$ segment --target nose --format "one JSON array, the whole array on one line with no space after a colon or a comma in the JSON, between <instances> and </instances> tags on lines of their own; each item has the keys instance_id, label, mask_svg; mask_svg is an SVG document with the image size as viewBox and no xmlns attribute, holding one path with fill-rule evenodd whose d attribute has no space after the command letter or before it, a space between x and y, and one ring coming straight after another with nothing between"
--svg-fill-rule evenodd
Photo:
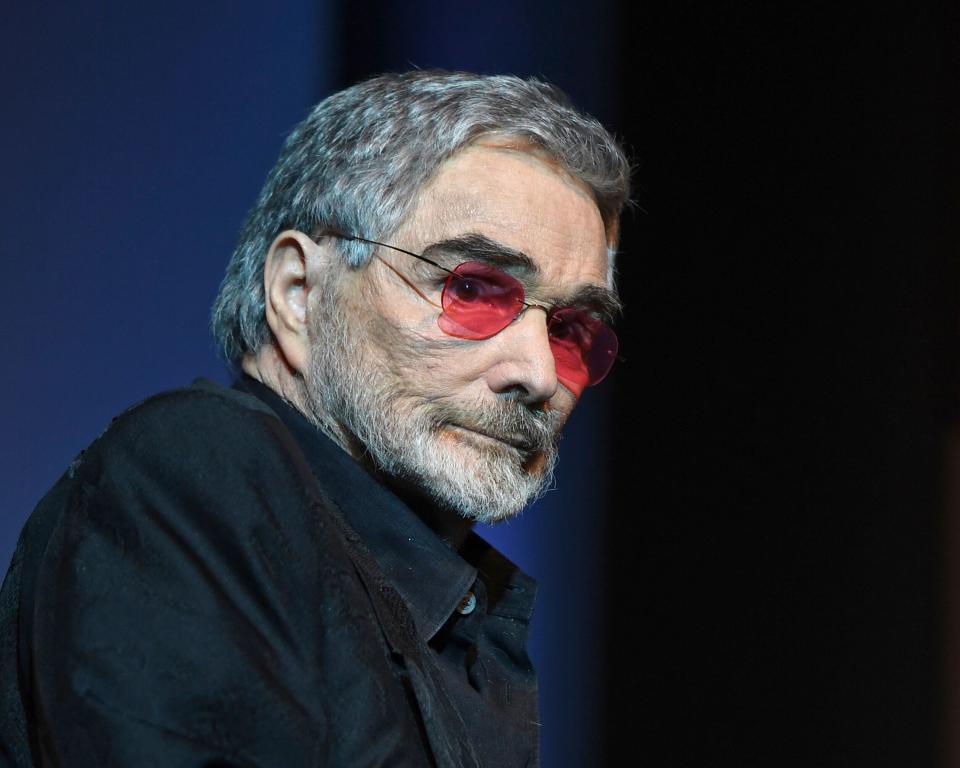
<instances>
[{"instance_id":1,"label":"nose","mask_svg":"<svg viewBox=\"0 0 960 768\"><path fill-rule=\"evenodd\" d=\"M529 405L547 402L558 391L558 382L554 357L550 347L546 321L546 308L534 305L525 309L519 317L494 337L498 346L498 359L488 370L487 381L492 391L500 394L515 392L521 401Z\"/></svg>"}]
</instances>

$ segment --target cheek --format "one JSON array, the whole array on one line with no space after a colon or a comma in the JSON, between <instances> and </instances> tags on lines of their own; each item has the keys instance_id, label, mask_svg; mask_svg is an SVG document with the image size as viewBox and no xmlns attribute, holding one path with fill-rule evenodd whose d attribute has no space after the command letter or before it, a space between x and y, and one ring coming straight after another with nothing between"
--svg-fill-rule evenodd
<instances>
[{"instance_id":1,"label":"cheek","mask_svg":"<svg viewBox=\"0 0 960 768\"><path fill-rule=\"evenodd\" d=\"M396 384L414 395L428 399L466 398L475 391L477 398L483 397L484 361L475 342L464 342L444 335L437 328L437 334L428 336L409 330L386 329L386 335L381 337L382 343L377 345L388 370L396 379Z\"/></svg>"},{"instance_id":2,"label":"cheek","mask_svg":"<svg viewBox=\"0 0 960 768\"><path fill-rule=\"evenodd\" d=\"M452 394L474 386L481 390L486 369L484 357L475 342L449 341L449 336L435 342L426 344L425 354L420 357L417 363L418 374L431 389Z\"/></svg>"}]
</instances>

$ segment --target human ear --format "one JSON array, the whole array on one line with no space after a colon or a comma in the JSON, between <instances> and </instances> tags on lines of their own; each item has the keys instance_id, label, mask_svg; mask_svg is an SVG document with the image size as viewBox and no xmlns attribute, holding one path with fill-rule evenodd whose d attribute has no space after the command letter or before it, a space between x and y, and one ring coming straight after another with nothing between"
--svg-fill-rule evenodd
<instances>
[{"instance_id":1,"label":"human ear","mask_svg":"<svg viewBox=\"0 0 960 768\"><path fill-rule=\"evenodd\" d=\"M273 334L277 348L291 369L301 374L305 374L309 356L307 309L310 286L308 263L319 255L319 248L313 240L303 233L295 230L286 230L276 237L267 253L264 268L265 319Z\"/></svg>"}]
</instances>

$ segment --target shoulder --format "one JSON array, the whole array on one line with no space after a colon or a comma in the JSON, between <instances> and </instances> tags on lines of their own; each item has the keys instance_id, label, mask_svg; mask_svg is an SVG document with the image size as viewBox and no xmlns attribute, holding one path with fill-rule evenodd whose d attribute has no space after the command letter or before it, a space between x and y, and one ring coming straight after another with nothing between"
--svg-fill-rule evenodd
<instances>
[{"instance_id":1,"label":"shoulder","mask_svg":"<svg viewBox=\"0 0 960 768\"><path fill-rule=\"evenodd\" d=\"M199 380L191 386L159 393L129 408L114 418L103 432L81 456L89 452L103 453L131 447L150 451L169 444L184 448L192 445L211 445L221 442L232 442L231 438L238 434L265 437L277 434L279 419L266 405L251 395L227 388L208 380ZM237 447L242 447L247 441L241 441Z\"/></svg>"},{"instance_id":2,"label":"shoulder","mask_svg":"<svg viewBox=\"0 0 960 768\"><path fill-rule=\"evenodd\" d=\"M55 523L40 553L30 600L30 650L35 692L56 738L68 743L72 730L95 734L95 742L120 754L119 733L130 734L132 748L144 751L144 728L170 742L231 747L230 754L251 755L249 763L291 765L304 755L313 755L325 727L339 716L332 704L342 686L365 686L363 700L373 699L387 674L379 631L344 543L312 481L300 450L277 416L253 397L212 385L162 393L122 413L79 459L69 480L70 493L48 498ZM351 662L379 671L375 679L351 669Z\"/></svg>"},{"instance_id":3,"label":"shoulder","mask_svg":"<svg viewBox=\"0 0 960 768\"><path fill-rule=\"evenodd\" d=\"M290 432L270 409L253 396L206 382L153 396L120 414L77 460L37 510L50 521L48 545L44 547L40 577L55 585L65 579L83 582L103 579L116 584L116 573L151 585L177 585L173 592L196 595L245 582L292 597L304 593L304 585L317 583L317 568L346 568L346 557L339 535L328 523L331 508ZM79 573L63 574L63 563L83 564Z\"/></svg>"},{"instance_id":4,"label":"shoulder","mask_svg":"<svg viewBox=\"0 0 960 768\"><path fill-rule=\"evenodd\" d=\"M156 395L120 414L78 458L34 512L44 540L49 537L57 559L74 549L105 541L111 547L161 550L171 544L184 550L230 552L230 559L266 558L277 566L322 552L328 557L340 549L326 523L331 505L310 470L297 443L278 417L255 397L208 382Z\"/></svg>"},{"instance_id":5,"label":"shoulder","mask_svg":"<svg viewBox=\"0 0 960 768\"><path fill-rule=\"evenodd\" d=\"M209 484L225 490L224 486L242 477L244 487L264 482L274 486L285 480L302 486L307 480L299 448L292 436L273 411L254 396L204 380L199 380L191 386L159 393L128 409L113 419L107 428L72 464L67 474L89 485L99 486L114 480L151 477L169 487L186 488L200 484Z\"/></svg>"}]
</instances>

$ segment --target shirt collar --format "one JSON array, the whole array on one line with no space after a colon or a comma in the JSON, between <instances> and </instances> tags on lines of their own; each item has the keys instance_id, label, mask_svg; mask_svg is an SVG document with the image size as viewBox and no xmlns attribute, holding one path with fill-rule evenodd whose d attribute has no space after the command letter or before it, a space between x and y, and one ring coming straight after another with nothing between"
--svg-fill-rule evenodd
<instances>
[{"instance_id":1,"label":"shirt collar","mask_svg":"<svg viewBox=\"0 0 960 768\"><path fill-rule=\"evenodd\" d=\"M270 388L245 375L233 386L255 396L271 408L295 437L319 482L360 537L377 563L411 609L419 632L428 642L447 621L477 578L478 571L431 530L408 505L316 427L298 410ZM483 553L481 569L486 572L494 561L503 561L494 571L501 572L505 564L512 566L508 571L519 573L515 567L480 537L471 533L463 551Z\"/></svg>"}]
</instances>

